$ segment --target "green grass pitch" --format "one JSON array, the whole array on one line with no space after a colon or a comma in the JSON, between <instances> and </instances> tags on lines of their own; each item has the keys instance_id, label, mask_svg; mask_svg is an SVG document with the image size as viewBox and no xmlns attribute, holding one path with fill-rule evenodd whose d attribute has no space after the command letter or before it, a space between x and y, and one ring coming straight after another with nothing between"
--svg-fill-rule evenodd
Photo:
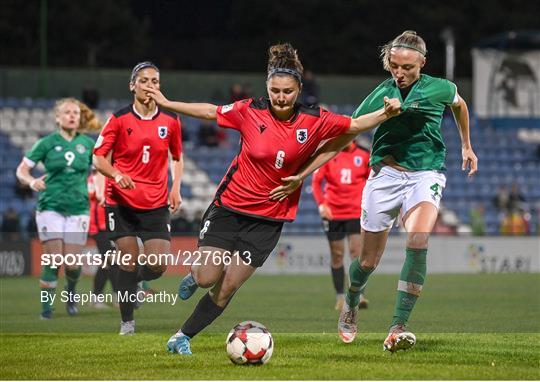
<instances>
[{"instance_id":1,"label":"green grass pitch","mask_svg":"<svg viewBox=\"0 0 540 382\"><path fill-rule=\"evenodd\" d=\"M191 300L173 305L162 303L147 303L136 312L137 334L131 337L121 337L117 334L120 319L117 310L97 310L84 306L77 317L68 317L62 304L56 304L55 318L50 321L39 321L38 316L40 309L37 280L32 278L0 278L0 379L220 379L224 380L355 379L470 379L481 380L504 379L540 380L540 274L524 274L428 275L425 287L411 318L410 326L417 336L417 345L410 351L391 354L382 351L382 345L392 313L397 275L375 275L370 280L367 292L371 305L359 315L360 332L354 344L342 344L336 333L337 312L333 310L334 298L330 276L253 276L237 294L224 314L211 326L192 340L193 357L168 354L165 350L166 341L188 315L203 292L199 291ZM273 334L275 342L274 354L268 364L258 367L236 366L226 356L224 343L227 333L234 324L247 319L259 321L266 325ZM166 277L152 282L153 288L175 292L179 278ZM91 279L83 278L78 291L89 291Z\"/></svg>"}]
</instances>

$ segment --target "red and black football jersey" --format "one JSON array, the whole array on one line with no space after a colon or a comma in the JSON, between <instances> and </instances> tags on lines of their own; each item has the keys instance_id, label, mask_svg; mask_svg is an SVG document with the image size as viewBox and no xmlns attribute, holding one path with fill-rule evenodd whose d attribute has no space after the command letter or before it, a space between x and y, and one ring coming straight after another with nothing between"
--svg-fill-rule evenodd
<instances>
[{"instance_id":1,"label":"red and black football jersey","mask_svg":"<svg viewBox=\"0 0 540 382\"><path fill-rule=\"evenodd\" d=\"M316 171L312 179L312 183L313 195L318 205L325 204L330 208L333 220L343 220L347 219L360 218L361 214L361 203L363 190L368 177L370 169L369 164L369 152L355 145L349 146ZM322 184L324 180L326 184L323 192Z\"/></svg>"},{"instance_id":2,"label":"red and black football jersey","mask_svg":"<svg viewBox=\"0 0 540 382\"><path fill-rule=\"evenodd\" d=\"M106 201L108 205L121 205L144 210L159 208L168 204L168 160L169 150L173 159L179 160L182 153L181 124L177 115L157 108L155 115L149 118L143 118L135 111L134 106L130 105L113 114L106 123L96 143L94 150L95 155L106 156L112 150L112 165L121 172L130 176L135 184L136 188L132 190L122 189L111 179L107 178L106 185Z\"/></svg>"},{"instance_id":3,"label":"red and black football jersey","mask_svg":"<svg viewBox=\"0 0 540 382\"><path fill-rule=\"evenodd\" d=\"M349 129L351 121L350 117L337 115L319 107L312 108L298 105L292 118L287 121L279 121L272 114L268 100L262 98L238 101L232 104L218 107L217 114L217 122L220 126L237 130L241 133L241 145L239 154L234 158L216 193L216 203L240 213L274 220L293 221L296 215L300 194L300 188L282 202L270 200L269 195L271 190L282 184L281 178L297 173L299 169L313 154L322 142L345 133Z\"/></svg>"}]
</instances>

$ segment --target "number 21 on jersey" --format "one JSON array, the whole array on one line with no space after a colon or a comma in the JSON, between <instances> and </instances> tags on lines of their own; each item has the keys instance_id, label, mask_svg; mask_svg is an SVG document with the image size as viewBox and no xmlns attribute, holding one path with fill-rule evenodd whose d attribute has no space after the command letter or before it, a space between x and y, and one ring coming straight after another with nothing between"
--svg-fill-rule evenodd
<instances>
[{"instance_id":1,"label":"number 21 on jersey","mask_svg":"<svg viewBox=\"0 0 540 382\"><path fill-rule=\"evenodd\" d=\"M347 168L342 168L341 171L341 183L344 184L351 184L352 182L352 173L351 169Z\"/></svg>"}]
</instances>

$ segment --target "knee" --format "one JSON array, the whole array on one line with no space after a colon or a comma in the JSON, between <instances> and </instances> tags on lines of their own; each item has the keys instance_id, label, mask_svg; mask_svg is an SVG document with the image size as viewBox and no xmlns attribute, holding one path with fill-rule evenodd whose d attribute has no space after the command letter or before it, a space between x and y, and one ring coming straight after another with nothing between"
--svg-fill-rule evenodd
<instances>
[{"instance_id":1,"label":"knee","mask_svg":"<svg viewBox=\"0 0 540 382\"><path fill-rule=\"evenodd\" d=\"M361 268L365 270L373 271L378 265L379 261L381 257L378 253L374 252L373 253L364 251L362 251L358 259Z\"/></svg>"},{"instance_id":2,"label":"knee","mask_svg":"<svg viewBox=\"0 0 540 382\"><path fill-rule=\"evenodd\" d=\"M219 274L217 275L209 274L206 272L202 272L198 266L196 269L192 268L191 272L198 286L204 288L209 288L213 286L218 280L220 276Z\"/></svg>"},{"instance_id":3,"label":"knee","mask_svg":"<svg viewBox=\"0 0 540 382\"><path fill-rule=\"evenodd\" d=\"M331 266L334 268L338 268L342 266L343 266L343 253L332 253L331 258Z\"/></svg>"},{"instance_id":4,"label":"knee","mask_svg":"<svg viewBox=\"0 0 540 382\"><path fill-rule=\"evenodd\" d=\"M415 233L409 233L407 237L407 246L408 248L419 249L423 249L427 248L428 245L429 233L417 232L413 232Z\"/></svg>"}]
</instances>

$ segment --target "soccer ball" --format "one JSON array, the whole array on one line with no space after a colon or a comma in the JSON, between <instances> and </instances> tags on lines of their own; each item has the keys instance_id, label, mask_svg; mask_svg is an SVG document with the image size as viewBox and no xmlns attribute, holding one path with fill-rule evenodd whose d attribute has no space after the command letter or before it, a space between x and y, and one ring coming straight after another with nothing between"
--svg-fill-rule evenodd
<instances>
[{"instance_id":1,"label":"soccer ball","mask_svg":"<svg viewBox=\"0 0 540 382\"><path fill-rule=\"evenodd\" d=\"M265 326L260 323L253 321L245 321L236 325L230 332L226 341L226 347L227 353L232 362L236 364L247 365L261 365L267 362L271 358L274 344L272 336Z\"/></svg>"}]
</instances>

